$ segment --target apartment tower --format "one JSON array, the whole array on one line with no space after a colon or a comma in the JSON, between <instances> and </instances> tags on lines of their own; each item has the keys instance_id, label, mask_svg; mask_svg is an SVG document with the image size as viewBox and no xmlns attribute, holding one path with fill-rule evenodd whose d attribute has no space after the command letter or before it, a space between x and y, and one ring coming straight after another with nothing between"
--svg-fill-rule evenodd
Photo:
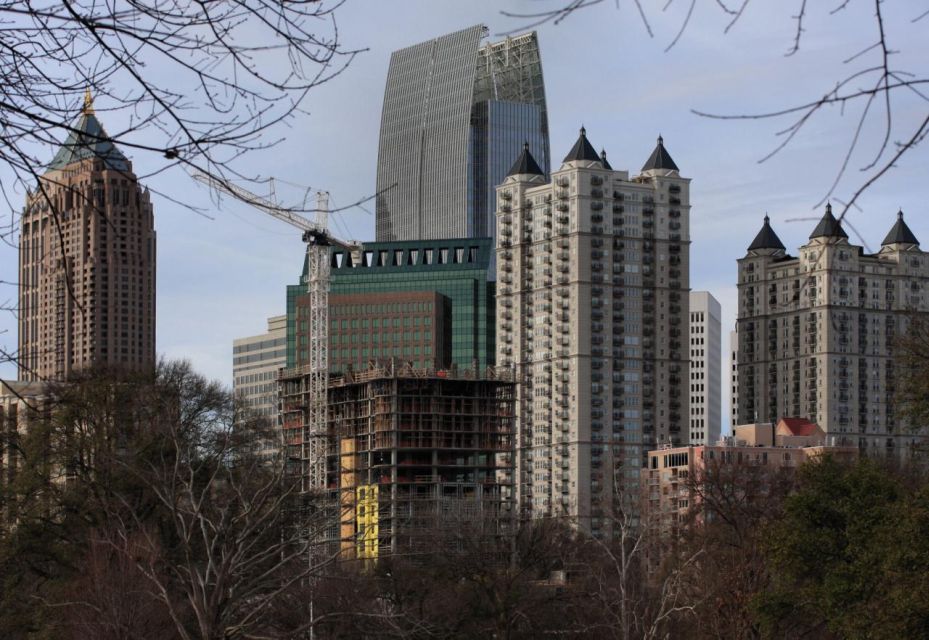
<instances>
[{"instance_id":1,"label":"apartment tower","mask_svg":"<svg viewBox=\"0 0 929 640\"><path fill-rule=\"evenodd\" d=\"M689 442L691 446L715 444L719 438L721 430L721 311L719 303L708 291L692 291L689 296L690 314L690 403Z\"/></svg>"},{"instance_id":2,"label":"apartment tower","mask_svg":"<svg viewBox=\"0 0 929 640\"><path fill-rule=\"evenodd\" d=\"M689 355L686 345L688 329L690 179L683 178L659 136L657 146L637 177L612 169L604 153L598 155L582 129L576 143L549 181L526 147L497 191L497 364L514 367L518 378L516 482L519 509L527 517L566 516L596 536L608 535L610 518L625 499L631 506L638 501L638 479L647 452L661 443L687 443Z\"/></svg>"},{"instance_id":3,"label":"apartment tower","mask_svg":"<svg viewBox=\"0 0 929 640\"><path fill-rule=\"evenodd\" d=\"M534 32L507 38L501 42L480 44L488 30L481 24L393 52L386 82L380 132L377 174L376 235L377 241L404 241L441 238L486 237L494 234L495 186L502 182L525 140L547 174L549 166L548 124L538 40Z\"/></svg>"},{"instance_id":4,"label":"apartment tower","mask_svg":"<svg viewBox=\"0 0 929 640\"><path fill-rule=\"evenodd\" d=\"M19 313L19 377L23 380L61 380L82 369L96 365L144 368L155 364L155 286L156 240L149 191L139 185L130 161L117 149L96 117L89 93L78 122L27 198L21 219Z\"/></svg>"},{"instance_id":5,"label":"apartment tower","mask_svg":"<svg viewBox=\"0 0 929 640\"><path fill-rule=\"evenodd\" d=\"M877 253L866 253L862 247L853 244L827 204L824 215L797 256L789 256L767 217L744 257L738 260L738 419L740 423L773 422L784 416L801 416L819 424L839 444L853 444L869 451L904 451L918 438L894 411L895 364L892 352L894 339L906 330L909 314L929 312L929 259L900 212Z\"/></svg>"}]
</instances>

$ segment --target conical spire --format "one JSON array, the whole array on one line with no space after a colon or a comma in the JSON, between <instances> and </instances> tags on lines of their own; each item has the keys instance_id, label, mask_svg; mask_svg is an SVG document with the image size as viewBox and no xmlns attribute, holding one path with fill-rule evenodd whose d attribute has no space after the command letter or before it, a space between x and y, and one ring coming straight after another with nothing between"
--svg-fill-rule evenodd
<instances>
[{"instance_id":1,"label":"conical spire","mask_svg":"<svg viewBox=\"0 0 929 640\"><path fill-rule=\"evenodd\" d=\"M827 203L825 214L809 237L811 239L822 237L839 238L848 238L847 234L842 228L840 222L833 216L831 203Z\"/></svg>"},{"instance_id":2,"label":"conical spire","mask_svg":"<svg viewBox=\"0 0 929 640\"><path fill-rule=\"evenodd\" d=\"M543 177L544 173L529 151L529 144L525 141L523 150L518 158L507 174L507 176L522 175L539 175Z\"/></svg>"},{"instance_id":3,"label":"conical spire","mask_svg":"<svg viewBox=\"0 0 929 640\"><path fill-rule=\"evenodd\" d=\"M665 148L663 142L663 137L659 135L657 141L657 145L643 167L641 171L656 170L673 170L677 171L680 170Z\"/></svg>"},{"instance_id":4,"label":"conical spire","mask_svg":"<svg viewBox=\"0 0 929 640\"><path fill-rule=\"evenodd\" d=\"M898 210L897 220L883 241L882 246L897 244L908 244L919 245L919 241L912 232L904 220L902 210Z\"/></svg>"},{"instance_id":5,"label":"conical spire","mask_svg":"<svg viewBox=\"0 0 929 640\"><path fill-rule=\"evenodd\" d=\"M586 138L586 129L582 126L580 129L580 134L577 141L563 161L565 163L573 161L600 161L601 159L593 147Z\"/></svg>"},{"instance_id":6,"label":"conical spire","mask_svg":"<svg viewBox=\"0 0 929 640\"><path fill-rule=\"evenodd\" d=\"M601 149L600 158L601 162L603 165L604 169L611 170L613 169L607 160L607 155L605 149Z\"/></svg>"},{"instance_id":7,"label":"conical spire","mask_svg":"<svg viewBox=\"0 0 929 640\"><path fill-rule=\"evenodd\" d=\"M82 113L84 115L90 115L94 114L93 99L91 91L89 87L85 90L84 103Z\"/></svg>"},{"instance_id":8,"label":"conical spire","mask_svg":"<svg viewBox=\"0 0 929 640\"><path fill-rule=\"evenodd\" d=\"M68 137L51 162L48 166L48 170L55 170L85 159L97 158L104 161L107 168L122 171L130 171L130 162L116 147L95 115L91 93L89 89L85 93L84 104L82 108L80 119L70 132Z\"/></svg>"},{"instance_id":9,"label":"conical spire","mask_svg":"<svg viewBox=\"0 0 929 640\"><path fill-rule=\"evenodd\" d=\"M771 226L769 216L765 214L763 226L747 249L750 251L764 249L768 249L785 250L785 247Z\"/></svg>"}]
</instances>

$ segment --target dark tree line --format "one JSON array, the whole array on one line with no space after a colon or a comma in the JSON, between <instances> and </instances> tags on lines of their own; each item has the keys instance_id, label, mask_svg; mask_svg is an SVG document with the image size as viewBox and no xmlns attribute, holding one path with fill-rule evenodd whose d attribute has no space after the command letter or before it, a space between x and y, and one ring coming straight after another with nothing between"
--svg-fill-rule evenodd
<instances>
[{"instance_id":1,"label":"dark tree line","mask_svg":"<svg viewBox=\"0 0 929 640\"><path fill-rule=\"evenodd\" d=\"M308 542L325 523L317 498L296 494L268 445L276 440L268 425L239 407L228 392L178 364L163 364L152 374L93 372L51 391L51 400L24 416L19 431L3 430L2 447L17 463L4 467L0 495L0 638L203 638L474 638L576 637L581 638L919 638L929 633L929 608L923 593L929 574L929 473L916 461L905 468L869 459L845 465L826 457L790 473L747 464L715 464L688 479L695 507L670 537L655 539L633 514L614 514L610 539L592 539L563 521L523 522L508 534L487 535L480 522L459 522L424 532L417 551L366 564L341 560Z\"/></svg>"}]
</instances>

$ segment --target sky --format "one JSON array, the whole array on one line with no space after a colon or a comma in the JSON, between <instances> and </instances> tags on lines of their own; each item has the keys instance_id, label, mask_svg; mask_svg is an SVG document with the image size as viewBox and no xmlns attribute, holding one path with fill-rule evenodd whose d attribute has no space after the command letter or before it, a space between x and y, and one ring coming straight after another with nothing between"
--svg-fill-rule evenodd
<instances>
[{"instance_id":1,"label":"sky","mask_svg":"<svg viewBox=\"0 0 929 640\"><path fill-rule=\"evenodd\" d=\"M767 161L759 162L781 142L792 119L718 120L694 115L694 110L720 114L761 114L818 99L848 74L876 63L879 48L854 57L878 39L871 3L854 2L832 14L833 3L815 3L806 16L799 51L787 57L794 41L796 2L751 2L733 27L717 3L699 3L678 42L669 49L690 3L647 3L651 36L630 0L608 0L572 14L559 23L538 25L554 163L570 149L582 124L595 148L606 148L612 167L637 172L652 150L659 133L684 176L691 178L691 289L710 291L723 305L723 366L728 366L728 332L734 327L736 310L736 262L759 229L765 212L791 254L808 238L854 134L864 102L828 108L811 118L790 144ZM157 348L167 358L187 358L203 374L231 385L232 339L265 332L267 318L285 312L285 286L297 281L305 249L298 231L240 203L224 200L217 206L208 191L177 169L150 177L154 189L208 210L206 218L157 195L153 198L158 247L157 298ZM491 41L525 28L532 20L505 17L500 11L532 12L568 3L543 1L462 2L455 0L349 0L335 12L344 46L366 49L340 77L312 91L304 111L277 132L282 142L242 160L251 173L280 180L276 194L283 204L300 204L308 188L329 190L333 206L343 206L374 193L382 95L391 51L479 23L488 25ZM862 198L848 219L874 252L902 207L916 236L929 242L927 144L913 150ZM926 78L929 47L923 34L929 19L912 22L922 11L909 2L886 6L885 28L895 50L894 66ZM858 146L832 200L846 202L868 174L862 171L880 144L883 113L877 103L859 136ZM911 92L894 99L891 144L908 138L927 110L925 101ZM362 241L374 238L374 215L357 208L341 213L333 223L335 233ZM0 280L15 281L16 249L0 245ZM0 312L0 346L16 347L15 317ZM134 159L138 175L154 171L156 158ZM0 364L0 377L15 378L13 367ZM857 90L874 82L863 77L848 86ZM729 414L724 374L723 419ZM11 295L8 288L0 291L0 302ZM105 127L120 128L101 115Z\"/></svg>"}]
</instances>

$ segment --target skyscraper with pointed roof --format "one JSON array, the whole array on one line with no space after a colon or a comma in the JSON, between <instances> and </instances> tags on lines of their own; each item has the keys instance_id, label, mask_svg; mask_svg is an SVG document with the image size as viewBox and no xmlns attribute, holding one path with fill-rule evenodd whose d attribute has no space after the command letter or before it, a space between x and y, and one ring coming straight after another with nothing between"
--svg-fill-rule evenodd
<instances>
[{"instance_id":1,"label":"skyscraper with pointed roof","mask_svg":"<svg viewBox=\"0 0 929 640\"><path fill-rule=\"evenodd\" d=\"M929 313L929 259L900 213L877 253L869 254L851 242L829 204L797 257L789 255L767 218L739 262L736 371L738 391L736 421L740 424L776 421L795 415L818 423L837 444L855 444L866 451L903 451L926 435L912 432L894 410L894 338L904 332L912 312Z\"/></svg>"},{"instance_id":2,"label":"skyscraper with pointed roof","mask_svg":"<svg viewBox=\"0 0 929 640\"><path fill-rule=\"evenodd\" d=\"M155 286L156 240L149 191L140 186L127 157L117 148L97 119L89 93L79 118L71 128L68 137L39 178L36 188L28 194L22 215L19 257L19 377L23 380L64 380L78 371L98 364L139 369L155 365Z\"/></svg>"},{"instance_id":3,"label":"skyscraper with pointed roof","mask_svg":"<svg viewBox=\"0 0 929 640\"><path fill-rule=\"evenodd\" d=\"M682 176L660 141L657 161L650 160L638 175L609 167L604 154L598 154L582 128L577 140L549 181L525 149L497 190L497 364L515 368L518 381L516 462L514 484L521 514L530 517L564 517L597 537L609 537L615 515L638 504L640 475L647 451L665 443L687 443L689 418L689 376L688 327L690 179Z\"/></svg>"},{"instance_id":4,"label":"skyscraper with pointed roof","mask_svg":"<svg viewBox=\"0 0 929 640\"><path fill-rule=\"evenodd\" d=\"M376 236L377 242L494 236L495 186L501 182L524 143L528 143L539 168L547 174L550 166L547 112L539 47L535 32L512 36L498 42L482 43L488 28L477 25L393 52L386 82L380 130L377 173Z\"/></svg>"}]
</instances>

